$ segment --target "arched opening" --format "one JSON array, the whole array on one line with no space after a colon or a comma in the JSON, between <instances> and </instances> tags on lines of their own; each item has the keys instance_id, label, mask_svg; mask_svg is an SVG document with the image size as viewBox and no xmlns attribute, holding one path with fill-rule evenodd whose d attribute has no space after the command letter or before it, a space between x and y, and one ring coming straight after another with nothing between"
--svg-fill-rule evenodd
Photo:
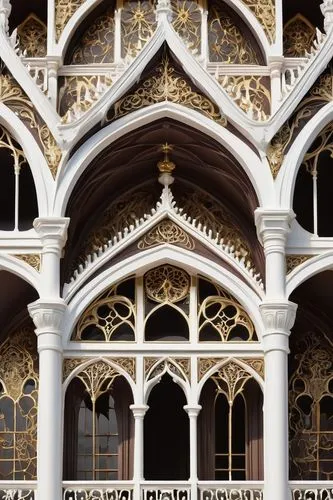
<instances>
[{"instance_id":1,"label":"arched opening","mask_svg":"<svg viewBox=\"0 0 333 500\"><path fill-rule=\"evenodd\" d=\"M134 429L132 413L129 407L133 402L131 391L128 384L123 377L117 376L110 366L102 363L96 363L79 373L70 383L66 391L65 406L64 451L64 478L68 480L130 480L133 472L133 447ZM95 370L95 379L93 384L91 378L91 370Z\"/></svg>"},{"instance_id":2,"label":"arched opening","mask_svg":"<svg viewBox=\"0 0 333 500\"><path fill-rule=\"evenodd\" d=\"M186 399L182 390L178 385L174 383L169 375L165 374L157 385L152 390L148 399L148 403L149 409L145 415L144 424L144 476L146 480L187 480L189 476L189 422L187 414L183 408L186 403Z\"/></svg>"},{"instance_id":3,"label":"arched opening","mask_svg":"<svg viewBox=\"0 0 333 500\"><path fill-rule=\"evenodd\" d=\"M308 481L333 481L333 464L332 460L333 444L333 372L332 299L333 271L325 271L311 278L299 286L291 296L291 300L299 304L297 317L290 339L289 376L289 420L290 480Z\"/></svg>"},{"instance_id":4,"label":"arched opening","mask_svg":"<svg viewBox=\"0 0 333 500\"><path fill-rule=\"evenodd\" d=\"M259 386L246 371L233 362L229 362L207 380L202 390L200 401L202 408L198 420L198 475L201 480L239 481L244 480L261 480L263 476L263 416L262 412L263 400L262 393Z\"/></svg>"}]
</instances>

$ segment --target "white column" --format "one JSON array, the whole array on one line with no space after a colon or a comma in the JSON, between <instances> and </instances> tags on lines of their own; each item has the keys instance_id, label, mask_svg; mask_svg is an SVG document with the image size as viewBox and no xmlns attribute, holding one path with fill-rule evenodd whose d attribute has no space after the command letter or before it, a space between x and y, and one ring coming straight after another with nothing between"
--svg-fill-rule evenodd
<instances>
[{"instance_id":1,"label":"white column","mask_svg":"<svg viewBox=\"0 0 333 500\"><path fill-rule=\"evenodd\" d=\"M255 213L255 218L259 240L263 243L266 260L266 297L260 308L264 326L263 341L265 360L264 417L264 469L265 473L264 500L288 500L290 496L288 481L289 458L288 447L288 358L290 329L293 325L297 306L287 300L285 289L286 276L285 263L285 250L287 237L294 214L291 210L270 210L258 209Z\"/></svg>"},{"instance_id":2,"label":"white column","mask_svg":"<svg viewBox=\"0 0 333 500\"><path fill-rule=\"evenodd\" d=\"M189 418L190 430L190 471L191 493L191 500L196 500L197 496L197 483L198 479L197 464L197 455L198 451L197 444L197 418L201 409L201 405L185 405L184 409L188 414Z\"/></svg>"},{"instance_id":3,"label":"white column","mask_svg":"<svg viewBox=\"0 0 333 500\"><path fill-rule=\"evenodd\" d=\"M149 407L143 404L134 404L129 407L133 412L135 423L134 450L133 476L134 484L134 500L139 500L141 496L140 487L141 483L144 479L144 417Z\"/></svg>"},{"instance_id":4,"label":"white column","mask_svg":"<svg viewBox=\"0 0 333 500\"><path fill-rule=\"evenodd\" d=\"M30 314L36 326L39 358L39 382L38 405L38 443L37 468L38 484L37 488L38 500L60 500L62 496L62 376L62 350L61 323L66 306L61 299L45 302L39 300L28 306Z\"/></svg>"},{"instance_id":5,"label":"white column","mask_svg":"<svg viewBox=\"0 0 333 500\"><path fill-rule=\"evenodd\" d=\"M69 218L36 218L34 225L42 243L41 281L43 286L40 292L40 299L28 306L29 312L36 326L37 343L39 355L38 435L37 477L38 483L37 488L38 500L60 500L62 496L62 434L63 420L62 397L62 320L67 306L60 297L60 261L62 249L66 241Z\"/></svg>"},{"instance_id":6,"label":"white column","mask_svg":"<svg viewBox=\"0 0 333 500\"><path fill-rule=\"evenodd\" d=\"M281 103L282 97L282 73L283 69L284 57L282 56L270 56L268 62L270 70L271 80L271 113L272 115L278 110Z\"/></svg>"},{"instance_id":7,"label":"white column","mask_svg":"<svg viewBox=\"0 0 333 500\"><path fill-rule=\"evenodd\" d=\"M54 108L57 110L58 90L58 69L61 62L59 58L54 57L50 56L47 56L47 80L48 78L47 85L48 91L47 95Z\"/></svg>"}]
</instances>

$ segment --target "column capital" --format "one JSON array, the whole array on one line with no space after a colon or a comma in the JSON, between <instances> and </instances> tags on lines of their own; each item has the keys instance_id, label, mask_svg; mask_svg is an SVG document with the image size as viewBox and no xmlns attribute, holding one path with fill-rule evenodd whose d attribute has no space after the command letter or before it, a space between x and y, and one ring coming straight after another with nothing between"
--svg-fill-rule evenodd
<instances>
[{"instance_id":1,"label":"column capital","mask_svg":"<svg viewBox=\"0 0 333 500\"><path fill-rule=\"evenodd\" d=\"M188 413L189 417L197 417L200 412L200 411L202 408L202 406L201 405L189 404L191 405L186 405L183 407L186 412Z\"/></svg>"},{"instance_id":2,"label":"column capital","mask_svg":"<svg viewBox=\"0 0 333 500\"><path fill-rule=\"evenodd\" d=\"M261 208L255 209L255 226L256 224L258 239L264 247L267 242L273 240L280 241L282 245L286 243L287 236L291 229L291 223L295 217L293 210L270 209L268 210Z\"/></svg>"},{"instance_id":3,"label":"column capital","mask_svg":"<svg viewBox=\"0 0 333 500\"><path fill-rule=\"evenodd\" d=\"M41 238L43 245L48 246L57 243L60 249L62 249L66 242L67 238L67 231L70 219L66 217L61 218L55 217L43 217L35 219L33 225L39 237Z\"/></svg>"},{"instance_id":4,"label":"column capital","mask_svg":"<svg viewBox=\"0 0 333 500\"><path fill-rule=\"evenodd\" d=\"M275 55L277 56L275 56L273 55L268 57L268 64L270 68L271 73L275 71L281 72L282 69L284 65L285 60L284 56Z\"/></svg>"},{"instance_id":5,"label":"column capital","mask_svg":"<svg viewBox=\"0 0 333 500\"><path fill-rule=\"evenodd\" d=\"M149 406L144 404L133 404L129 406L132 411L135 419L136 418L141 418L143 419L147 410L149 409Z\"/></svg>"},{"instance_id":6,"label":"column capital","mask_svg":"<svg viewBox=\"0 0 333 500\"><path fill-rule=\"evenodd\" d=\"M64 314L67 306L63 299L59 298L45 301L40 299L28 305L29 314L33 320L36 327L35 332L38 337L44 334L52 334L61 336L61 326Z\"/></svg>"},{"instance_id":7,"label":"column capital","mask_svg":"<svg viewBox=\"0 0 333 500\"><path fill-rule=\"evenodd\" d=\"M265 332L263 333L263 337L282 335L288 338L292 327L294 324L298 305L289 301L271 301L269 302L263 302L259 307L262 318L265 328Z\"/></svg>"}]
</instances>

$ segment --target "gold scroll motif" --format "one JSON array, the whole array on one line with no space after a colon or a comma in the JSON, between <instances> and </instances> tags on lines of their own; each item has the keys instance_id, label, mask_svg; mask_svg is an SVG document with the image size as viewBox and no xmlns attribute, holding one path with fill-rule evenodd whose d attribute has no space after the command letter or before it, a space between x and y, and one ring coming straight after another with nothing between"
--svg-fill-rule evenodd
<instances>
[{"instance_id":1,"label":"gold scroll motif","mask_svg":"<svg viewBox=\"0 0 333 500\"><path fill-rule=\"evenodd\" d=\"M225 342L236 341L234 342L244 341L249 342L258 340L255 331L254 326L249 316L241 305L227 296L218 295L216 296L209 296L204 299L200 305L198 314L199 320L199 341L205 341L208 335L208 340L212 334L217 336L220 341Z\"/></svg>"},{"instance_id":2,"label":"gold scroll motif","mask_svg":"<svg viewBox=\"0 0 333 500\"><path fill-rule=\"evenodd\" d=\"M179 104L193 109L199 112L223 126L226 126L227 121L224 115L222 115L217 105L210 100L205 96L193 88L188 78L174 67L168 55L164 54L162 60L154 69L151 75L141 82L139 84L136 90L120 99L108 113L108 121L113 121L134 111L154 104L166 101Z\"/></svg>"},{"instance_id":3,"label":"gold scroll motif","mask_svg":"<svg viewBox=\"0 0 333 500\"><path fill-rule=\"evenodd\" d=\"M298 480L304 480L308 479L333 481L333 462L326 459L332 456L333 450L332 411L333 385L333 343L323 332L312 331L302 335L292 352L294 361L294 365L289 384L289 413L290 440L291 478Z\"/></svg>"},{"instance_id":4,"label":"gold scroll motif","mask_svg":"<svg viewBox=\"0 0 333 500\"><path fill-rule=\"evenodd\" d=\"M163 265L148 271L145 275L144 283L146 296L155 302L174 304L184 299L188 295L190 287L190 276L182 269L169 265Z\"/></svg>"},{"instance_id":5,"label":"gold scroll motif","mask_svg":"<svg viewBox=\"0 0 333 500\"><path fill-rule=\"evenodd\" d=\"M263 358L242 358L239 360L250 366L264 381L265 373L265 363Z\"/></svg>"},{"instance_id":6,"label":"gold scroll motif","mask_svg":"<svg viewBox=\"0 0 333 500\"><path fill-rule=\"evenodd\" d=\"M0 101L7 105L22 121L25 125L35 136L44 154L53 177L55 178L62 155L62 153L49 129L35 110L31 101L14 79L8 74L0 76Z\"/></svg>"},{"instance_id":7,"label":"gold scroll motif","mask_svg":"<svg viewBox=\"0 0 333 500\"><path fill-rule=\"evenodd\" d=\"M224 358L198 358L198 380L200 381L208 371L222 362ZM246 364L255 370L262 379L264 379L264 358L241 358L240 361Z\"/></svg>"},{"instance_id":8,"label":"gold scroll motif","mask_svg":"<svg viewBox=\"0 0 333 500\"><path fill-rule=\"evenodd\" d=\"M86 0L56 0L55 9L56 38L58 41L66 25L72 16L85 1Z\"/></svg>"},{"instance_id":9,"label":"gold scroll motif","mask_svg":"<svg viewBox=\"0 0 333 500\"><path fill-rule=\"evenodd\" d=\"M41 255L39 254L18 254L14 255L16 258L21 260L30 266L38 272L40 272L41 264Z\"/></svg>"},{"instance_id":10,"label":"gold scroll motif","mask_svg":"<svg viewBox=\"0 0 333 500\"><path fill-rule=\"evenodd\" d=\"M121 57L129 62L136 57L143 47L152 36L157 26L153 0L130 1L125 0L121 12Z\"/></svg>"},{"instance_id":11,"label":"gold scroll motif","mask_svg":"<svg viewBox=\"0 0 333 500\"><path fill-rule=\"evenodd\" d=\"M138 243L138 249L144 249L163 244L175 244L192 251L195 247L195 243L193 239L182 229L171 220L164 220L157 225L148 232Z\"/></svg>"},{"instance_id":12,"label":"gold scroll motif","mask_svg":"<svg viewBox=\"0 0 333 500\"><path fill-rule=\"evenodd\" d=\"M210 195L201 190L189 192L185 196L181 196L177 205L183 208L183 212L188 214L204 227L212 230L212 238L218 237L223 238L225 243L231 242L235 249L235 254L240 257L251 257L251 251L246 241L236 220L232 218L225 208Z\"/></svg>"},{"instance_id":13,"label":"gold scroll motif","mask_svg":"<svg viewBox=\"0 0 333 500\"><path fill-rule=\"evenodd\" d=\"M144 367L145 375L147 376L149 372L154 365L158 363L159 359L160 358L145 357L144 360Z\"/></svg>"},{"instance_id":14,"label":"gold scroll motif","mask_svg":"<svg viewBox=\"0 0 333 500\"><path fill-rule=\"evenodd\" d=\"M129 374L131 378L135 381L136 375L136 362L135 358L113 358L105 357L102 359L106 359L115 364L121 367ZM63 381L65 381L75 369L87 362L90 358L68 358L64 360L63 367Z\"/></svg>"},{"instance_id":15,"label":"gold scroll motif","mask_svg":"<svg viewBox=\"0 0 333 500\"><path fill-rule=\"evenodd\" d=\"M300 14L298 14L288 21L284 27L283 35L284 49L284 57L305 57L306 52L310 52L311 47L315 37L316 33L315 27L305 17Z\"/></svg>"},{"instance_id":16,"label":"gold scroll motif","mask_svg":"<svg viewBox=\"0 0 333 500\"><path fill-rule=\"evenodd\" d=\"M275 0L241 0L254 14L262 26L270 42L274 44L276 34L275 5Z\"/></svg>"},{"instance_id":17,"label":"gold scroll motif","mask_svg":"<svg viewBox=\"0 0 333 500\"><path fill-rule=\"evenodd\" d=\"M294 269L308 260L314 256L312 255L298 255L294 254L296 255L287 255L286 258L286 268L287 274L288 274L294 270Z\"/></svg>"},{"instance_id":18,"label":"gold scroll motif","mask_svg":"<svg viewBox=\"0 0 333 500\"><path fill-rule=\"evenodd\" d=\"M88 28L80 39L78 44L75 49L71 58L71 64L93 64L110 63L114 62L114 9L110 8L102 15L97 18Z\"/></svg>"},{"instance_id":19,"label":"gold scroll motif","mask_svg":"<svg viewBox=\"0 0 333 500\"><path fill-rule=\"evenodd\" d=\"M62 117L62 123L69 123L71 115L76 115L80 116L91 108L98 100L101 95L106 89L112 85L112 79L105 75L101 75L99 76L94 75L90 76L67 76L63 77L62 83L59 89L59 113Z\"/></svg>"},{"instance_id":20,"label":"gold scroll motif","mask_svg":"<svg viewBox=\"0 0 333 500\"><path fill-rule=\"evenodd\" d=\"M194 54L200 54L201 50L201 11L197 0L171 0L172 14L172 25L175 30L182 39L188 49Z\"/></svg>"},{"instance_id":21,"label":"gold scroll motif","mask_svg":"<svg viewBox=\"0 0 333 500\"><path fill-rule=\"evenodd\" d=\"M82 381L86 389L92 400L92 401L96 401L100 395L106 392L110 389L114 381L120 374L110 365L102 360L99 360L89 365L77 374L76 377Z\"/></svg>"},{"instance_id":22,"label":"gold scroll motif","mask_svg":"<svg viewBox=\"0 0 333 500\"><path fill-rule=\"evenodd\" d=\"M330 158L333 158L333 121L326 126L316 138L314 142L304 157L302 165L312 176L318 174L318 167L320 167L320 157L322 153L327 152L330 154Z\"/></svg>"},{"instance_id":23,"label":"gold scroll motif","mask_svg":"<svg viewBox=\"0 0 333 500\"><path fill-rule=\"evenodd\" d=\"M235 401L236 396L242 392L247 381L252 378L251 374L242 367L232 360L230 360L216 371L211 377L215 383L217 387L218 392L224 394L229 402Z\"/></svg>"},{"instance_id":24,"label":"gold scroll motif","mask_svg":"<svg viewBox=\"0 0 333 500\"><path fill-rule=\"evenodd\" d=\"M178 366L177 359L178 358L173 358L175 359L166 359L160 362L157 362L156 367L152 369L149 374L147 380L151 380L160 375L161 375L166 367L170 370L171 373L173 373L186 382L186 378L184 370L182 365Z\"/></svg>"},{"instance_id":25,"label":"gold scroll motif","mask_svg":"<svg viewBox=\"0 0 333 500\"><path fill-rule=\"evenodd\" d=\"M14 161L13 168L15 167L20 169L27 161L24 152L12 137L8 131L0 125L0 149L3 148L8 149Z\"/></svg>"},{"instance_id":26,"label":"gold scroll motif","mask_svg":"<svg viewBox=\"0 0 333 500\"><path fill-rule=\"evenodd\" d=\"M36 480L37 466L37 419L38 397L38 375L36 338L33 329L26 327L9 336L7 340L1 345L0 350L1 363L0 370L1 389L0 394L0 459L3 465L1 469L7 473L1 472L0 480Z\"/></svg>"},{"instance_id":27,"label":"gold scroll motif","mask_svg":"<svg viewBox=\"0 0 333 500\"><path fill-rule=\"evenodd\" d=\"M218 77L218 81L238 106L253 119L259 121L263 121L269 119L271 104L271 96L269 78L262 76L232 76L227 75Z\"/></svg>"},{"instance_id":28,"label":"gold scroll motif","mask_svg":"<svg viewBox=\"0 0 333 500\"><path fill-rule=\"evenodd\" d=\"M267 150L267 155L273 177L276 177L282 165L284 158L295 138L309 120L327 103L333 101L333 78L331 74L325 74L320 77L302 102L299 104L290 120L284 124L273 138Z\"/></svg>"},{"instance_id":29,"label":"gold scroll motif","mask_svg":"<svg viewBox=\"0 0 333 500\"><path fill-rule=\"evenodd\" d=\"M208 19L209 47L210 62L220 62L232 64L259 64L257 54L242 31L235 23L228 13L223 10L223 6L215 0L209 10Z\"/></svg>"},{"instance_id":30,"label":"gold scroll motif","mask_svg":"<svg viewBox=\"0 0 333 500\"><path fill-rule=\"evenodd\" d=\"M47 53L47 28L45 24L32 12L17 28L18 44L22 54L26 57L45 57Z\"/></svg>"}]
</instances>

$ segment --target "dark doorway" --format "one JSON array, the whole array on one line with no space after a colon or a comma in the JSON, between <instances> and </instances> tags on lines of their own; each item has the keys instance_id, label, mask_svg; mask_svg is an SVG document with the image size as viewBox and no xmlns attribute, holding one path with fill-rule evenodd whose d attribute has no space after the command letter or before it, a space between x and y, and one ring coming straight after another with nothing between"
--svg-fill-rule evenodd
<instances>
[{"instance_id":1,"label":"dark doorway","mask_svg":"<svg viewBox=\"0 0 333 500\"><path fill-rule=\"evenodd\" d=\"M154 387L149 397L148 402L149 409L145 417L144 428L144 471L145 479L150 480L187 480L189 476L189 427L188 416L182 406L187 405L183 391L174 383L169 375L164 375L160 383Z\"/></svg>"}]
</instances>

